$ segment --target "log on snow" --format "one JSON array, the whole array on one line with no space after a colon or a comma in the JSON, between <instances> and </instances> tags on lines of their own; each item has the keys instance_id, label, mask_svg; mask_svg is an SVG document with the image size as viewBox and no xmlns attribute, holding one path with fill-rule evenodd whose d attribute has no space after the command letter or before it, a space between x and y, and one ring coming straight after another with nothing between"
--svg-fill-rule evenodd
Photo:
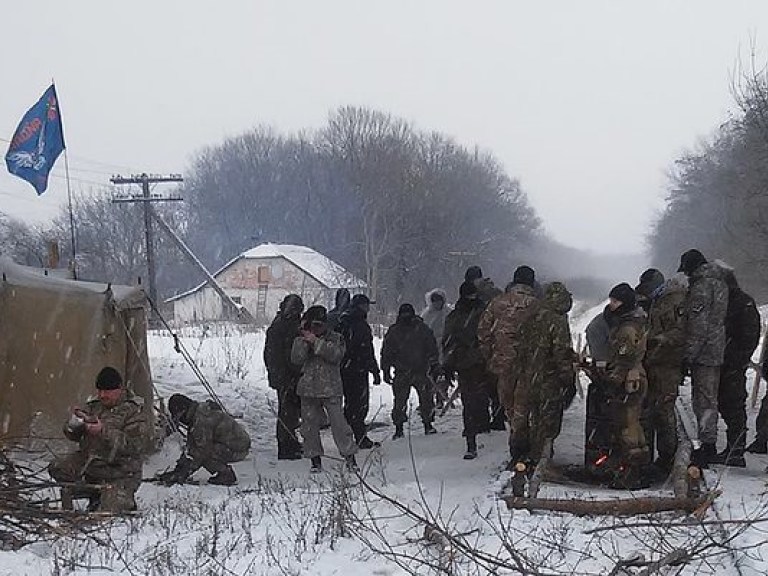
<instances>
[{"instance_id":1,"label":"log on snow","mask_svg":"<svg viewBox=\"0 0 768 576\"><path fill-rule=\"evenodd\" d=\"M628 516L673 511L682 511L691 513L708 504L708 497L691 498L683 497L642 497L606 500L547 499L506 496L502 498L507 504L508 509L517 509L533 511L553 511L570 513L578 516L599 515Z\"/></svg>"}]
</instances>

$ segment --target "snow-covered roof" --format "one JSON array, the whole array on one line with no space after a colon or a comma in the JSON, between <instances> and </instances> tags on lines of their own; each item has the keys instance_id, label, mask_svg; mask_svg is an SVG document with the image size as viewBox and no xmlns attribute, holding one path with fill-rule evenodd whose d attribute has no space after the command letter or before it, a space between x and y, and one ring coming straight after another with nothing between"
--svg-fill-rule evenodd
<instances>
[{"instance_id":1,"label":"snow-covered roof","mask_svg":"<svg viewBox=\"0 0 768 576\"><path fill-rule=\"evenodd\" d=\"M329 288L341 288L358 289L367 287L365 282L357 278L331 259L308 247L295 245L264 243L243 253L242 257L246 259L285 258L310 275L323 285Z\"/></svg>"},{"instance_id":2,"label":"snow-covered roof","mask_svg":"<svg viewBox=\"0 0 768 576\"><path fill-rule=\"evenodd\" d=\"M287 260L317 280L321 284L330 289L347 288L351 290L367 288L366 283L349 272L340 265L329 258L311 248L299 245L264 243L246 251L230 261L212 275L217 277L236 262L242 259L256 260L282 258ZM205 281L194 288L168 299L167 302L174 301L196 292L206 285Z\"/></svg>"}]
</instances>

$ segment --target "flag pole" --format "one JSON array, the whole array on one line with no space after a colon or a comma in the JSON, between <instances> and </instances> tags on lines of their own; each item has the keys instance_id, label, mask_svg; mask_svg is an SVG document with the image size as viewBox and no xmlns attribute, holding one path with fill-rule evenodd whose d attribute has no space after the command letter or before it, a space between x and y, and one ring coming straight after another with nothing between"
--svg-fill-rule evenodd
<instances>
[{"instance_id":1,"label":"flag pole","mask_svg":"<svg viewBox=\"0 0 768 576\"><path fill-rule=\"evenodd\" d=\"M64 148L65 175L68 199L68 207L70 224L72 257L72 272L75 279L77 279L76 258L76 244L75 227L72 202L72 196L68 160L68 156L66 148Z\"/></svg>"},{"instance_id":2,"label":"flag pole","mask_svg":"<svg viewBox=\"0 0 768 576\"><path fill-rule=\"evenodd\" d=\"M65 167L65 177L67 190L68 204L68 210L70 223L71 245L71 251L72 255L71 266L73 278L77 280L76 255L76 239L72 200L71 184L66 143L63 148ZM55 91L55 80L52 76L51 83ZM64 142L63 135L63 127L62 130L62 142Z\"/></svg>"}]
</instances>

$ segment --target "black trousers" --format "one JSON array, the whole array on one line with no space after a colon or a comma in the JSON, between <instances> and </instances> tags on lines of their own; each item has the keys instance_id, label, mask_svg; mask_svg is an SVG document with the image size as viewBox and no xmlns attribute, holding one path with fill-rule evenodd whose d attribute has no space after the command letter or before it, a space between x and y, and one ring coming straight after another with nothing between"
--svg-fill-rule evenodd
<instances>
[{"instance_id":1,"label":"black trousers","mask_svg":"<svg viewBox=\"0 0 768 576\"><path fill-rule=\"evenodd\" d=\"M721 369L718 393L718 409L727 427L727 440L729 449L743 451L745 444L747 429L747 422L746 405L747 401L746 376L747 365L724 364Z\"/></svg>"},{"instance_id":2,"label":"black trousers","mask_svg":"<svg viewBox=\"0 0 768 576\"><path fill-rule=\"evenodd\" d=\"M425 425L433 422L434 418L434 396L431 382L426 374L415 374L408 372L396 373L392 386L393 390L394 401L392 413L392 420L395 425L402 425L408 420L407 413L407 405L410 394L411 388L415 389L418 395L419 401L419 410L422 421Z\"/></svg>"},{"instance_id":3,"label":"black trousers","mask_svg":"<svg viewBox=\"0 0 768 576\"><path fill-rule=\"evenodd\" d=\"M464 428L462 436L473 437L482 432L488 430L490 424L489 413L490 398L489 393L491 386L489 382L489 375L483 366L464 369L458 371L458 382L462 403L462 412Z\"/></svg>"},{"instance_id":4,"label":"black trousers","mask_svg":"<svg viewBox=\"0 0 768 576\"><path fill-rule=\"evenodd\" d=\"M344 415L349 425L352 429L356 442L360 442L366 436L367 432L365 421L369 411L369 391L368 372L350 371L342 370L341 374L343 385L344 409Z\"/></svg>"},{"instance_id":5,"label":"black trousers","mask_svg":"<svg viewBox=\"0 0 768 576\"><path fill-rule=\"evenodd\" d=\"M278 446L278 455L283 455L292 454L301 451L302 447L296 435L296 431L300 426L301 405L299 396L297 395L293 386L289 386L277 391L278 395L278 418L276 426L276 434Z\"/></svg>"}]
</instances>

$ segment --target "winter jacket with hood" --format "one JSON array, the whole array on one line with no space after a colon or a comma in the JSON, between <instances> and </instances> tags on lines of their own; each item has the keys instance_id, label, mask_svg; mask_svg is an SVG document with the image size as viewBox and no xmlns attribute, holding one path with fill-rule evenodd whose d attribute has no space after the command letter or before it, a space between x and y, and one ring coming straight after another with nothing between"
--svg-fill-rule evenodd
<instances>
[{"instance_id":1,"label":"winter jacket with hood","mask_svg":"<svg viewBox=\"0 0 768 576\"><path fill-rule=\"evenodd\" d=\"M535 314L524 323L521 332L524 354L524 363L527 367L531 377L530 382L533 387L540 382L555 380L565 387L571 384L574 378L573 363L575 358L568 319L568 314L572 307L572 296L561 282L553 282L544 289L544 298L537 304Z\"/></svg>"},{"instance_id":2,"label":"winter jacket with hood","mask_svg":"<svg viewBox=\"0 0 768 576\"><path fill-rule=\"evenodd\" d=\"M382 370L387 374L392 366L398 372L426 376L429 370L438 363L438 345L432 332L419 316L413 316L409 318L398 317L397 321L388 329L383 342L381 354L381 360Z\"/></svg>"},{"instance_id":3,"label":"winter jacket with hood","mask_svg":"<svg viewBox=\"0 0 768 576\"><path fill-rule=\"evenodd\" d=\"M685 358L689 363L710 366L719 366L723 363L726 340L725 323L728 304L728 289L725 279L725 270L714 263L704 263L694 270L690 277L688 298L686 308L686 334L687 342Z\"/></svg>"},{"instance_id":4,"label":"winter jacket with hood","mask_svg":"<svg viewBox=\"0 0 768 576\"><path fill-rule=\"evenodd\" d=\"M431 329L438 344L440 358L442 363L443 352L441 344L443 339L446 318L450 312L450 307L448 306L446 294L444 290L437 288L426 293L425 298L426 306L422 312L421 317L425 324ZM443 305L442 309L437 309L434 302L431 300L433 295L438 295L442 297Z\"/></svg>"},{"instance_id":5,"label":"winter jacket with hood","mask_svg":"<svg viewBox=\"0 0 768 576\"><path fill-rule=\"evenodd\" d=\"M340 288L336 291L335 298L335 306L327 313L327 324L328 330L336 330L341 317L349 308L351 300L350 290L344 288Z\"/></svg>"}]
</instances>

